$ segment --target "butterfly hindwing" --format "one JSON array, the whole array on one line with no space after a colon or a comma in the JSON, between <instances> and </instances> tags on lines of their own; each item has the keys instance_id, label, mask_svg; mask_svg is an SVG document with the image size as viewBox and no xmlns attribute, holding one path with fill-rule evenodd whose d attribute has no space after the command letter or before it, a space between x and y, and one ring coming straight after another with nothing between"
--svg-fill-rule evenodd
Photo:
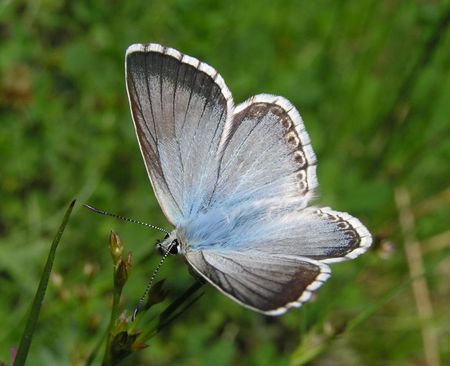
<instances>
[{"instance_id":1,"label":"butterfly hindwing","mask_svg":"<svg viewBox=\"0 0 450 366\"><path fill-rule=\"evenodd\" d=\"M312 207L262 223L267 228L257 238L250 234L250 238L241 247L265 252L267 255L280 254L296 256L302 256L328 263L338 262L348 259L353 259L365 252L370 246L372 241L370 233L360 221L346 213L335 211L325 207L321 208Z\"/></svg>"},{"instance_id":2,"label":"butterfly hindwing","mask_svg":"<svg viewBox=\"0 0 450 366\"><path fill-rule=\"evenodd\" d=\"M330 271L327 265L307 258L297 258L280 255L269 255L255 251L236 252L232 251L191 251L186 254L186 258L193 268L218 289L242 305L268 315L281 315L292 307L297 307L309 300L313 292L323 284L329 276Z\"/></svg>"}]
</instances>

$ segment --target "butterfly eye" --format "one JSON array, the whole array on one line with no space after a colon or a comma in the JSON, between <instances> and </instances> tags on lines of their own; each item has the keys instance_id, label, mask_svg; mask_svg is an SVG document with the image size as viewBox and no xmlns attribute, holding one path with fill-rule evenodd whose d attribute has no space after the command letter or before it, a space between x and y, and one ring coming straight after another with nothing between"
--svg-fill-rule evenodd
<instances>
[{"instance_id":1,"label":"butterfly eye","mask_svg":"<svg viewBox=\"0 0 450 366\"><path fill-rule=\"evenodd\" d=\"M171 247L169 253L172 254L177 254L179 253L178 249L178 245L179 245L178 241L176 239L172 242Z\"/></svg>"}]
</instances>

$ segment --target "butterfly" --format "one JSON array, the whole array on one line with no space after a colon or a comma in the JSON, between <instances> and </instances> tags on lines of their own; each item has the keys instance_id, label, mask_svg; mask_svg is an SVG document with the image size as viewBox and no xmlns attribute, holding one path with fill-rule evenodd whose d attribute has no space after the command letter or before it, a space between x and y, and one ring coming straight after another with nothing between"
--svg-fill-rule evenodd
<instances>
[{"instance_id":1,"label":"butterfly","mask_svg":"<svg viewBox=\"0 0 450 366\"><path fill-rule=\"evenodd\" d=\"M239 304L266 315L280 315L293 307L298 307L310 299L312 294L330 277L329 263L356 258L370 247L372 240L370 233L360 221L346 213L335 211L330 208L309 206L318 186L316 174L317 161L303 122L296 108L286 98L261 93L235 106L232 96L221 75L212 67L174 49L155 44L133 44L126 50L126 84L135 130L148 175L159 204L168 220L175 228L160 245L163 252L182 254L190 266L207 281Z\"/></svg>"}]
</instances>

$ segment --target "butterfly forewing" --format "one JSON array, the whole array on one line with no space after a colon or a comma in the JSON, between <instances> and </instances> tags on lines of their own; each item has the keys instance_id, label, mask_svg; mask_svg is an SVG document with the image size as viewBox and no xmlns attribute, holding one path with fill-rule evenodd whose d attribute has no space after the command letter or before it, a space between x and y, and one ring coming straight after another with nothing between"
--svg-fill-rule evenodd
<instances>
[{"instance_id":1,"label":"butterfly forewing","mask_svg":"<svg viewBox=\"0 0 450 366\"><path fill-rule=\"evenodd\" d=\"M129 98L137 135L146 167L159 202L169 220L176 225L197 211L203 205L215 184L210 182L217 177L217 168L215 161L221 136L231 103L231 96L222 79L214 69L173 49L152 44L148 45L133 45L128 49L126 57L126 79Z\"/></svg>"},{"instance_id":2,"label":"butterfly forewing","mask_svg":"<svg viewBox=\"0 0 450 366\"><path fill-rule=\"evenodd\" d=\"M295 108L285 98L264 94L253 97L236 107L234 116L230 123L222 143L223 155L220 166L220 174L218 187L219 195L225 196L221 189L225 192L231 188L235 196L245 196L246 191L254 196L255 191L261 196L273 196L287 200L293 198L302 199L305 206L317 187L316 170L316 158L311 146L310 140L300 116Z\"/></svg>"}]
</instances>

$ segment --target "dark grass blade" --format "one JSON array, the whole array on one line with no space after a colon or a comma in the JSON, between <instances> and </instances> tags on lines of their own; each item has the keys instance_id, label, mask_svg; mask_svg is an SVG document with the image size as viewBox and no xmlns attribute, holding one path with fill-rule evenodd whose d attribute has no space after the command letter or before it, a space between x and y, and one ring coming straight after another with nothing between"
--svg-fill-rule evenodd
<instances>
[{"instance_id":1,"label":"dark grass blade","mask_svg":"<svg viewBox=\"0 0 450 366\"><path fill-rule=\"evenodd\" d=\"M203 296L204 292L200 292L200 293L196 295L187 303L176 313L172 313L171 317L159 322L156 329L156 333L160 332L160 331L166 327L179 317L192 306L195 302L199 300L201 296Z\"/></svg>"},{"instance_id":2,"label":"dark grass blade","mask_svg":"<svg viewBox=\"0 0 450 366\"><path fill-rule=\"evenodd\" d=\"M204 284L205 283L197 280L185 291L164 309L161 314L147 323L148 324L143 330L138 339L142 342L145 342L171 323L183 313L203 295L203 292L197 293Z\"/></svg>"},{"instance_id":3,"label":"dark grass blade","mask_svg":"<svg viewBox=\"0 0 450 366\"><path fill-rule=\"evenodd\" d=\"M47 287L57 248L76 201L75 199L69 205L59 229L52 243L45 267L41 277L39 285L35 295L28 320L20 342L15 361L14 362L14 366L20 366L25 364L32 339L34 331L35 331L39 315Z\"/></svg>"},{"instance_id":4,"label":"dark grass blade","mask_svg":"<svg viewBox=\"0 0 450 366\"><path fill-rule=\"evenodd\" d=\"M165 323L178 308L184 303L198 290L204 285L204 282L197 281L192 285L181 295L170 304L161 314L159 318L160 319L160 323Z\"/></svg>"}]
</instances>

